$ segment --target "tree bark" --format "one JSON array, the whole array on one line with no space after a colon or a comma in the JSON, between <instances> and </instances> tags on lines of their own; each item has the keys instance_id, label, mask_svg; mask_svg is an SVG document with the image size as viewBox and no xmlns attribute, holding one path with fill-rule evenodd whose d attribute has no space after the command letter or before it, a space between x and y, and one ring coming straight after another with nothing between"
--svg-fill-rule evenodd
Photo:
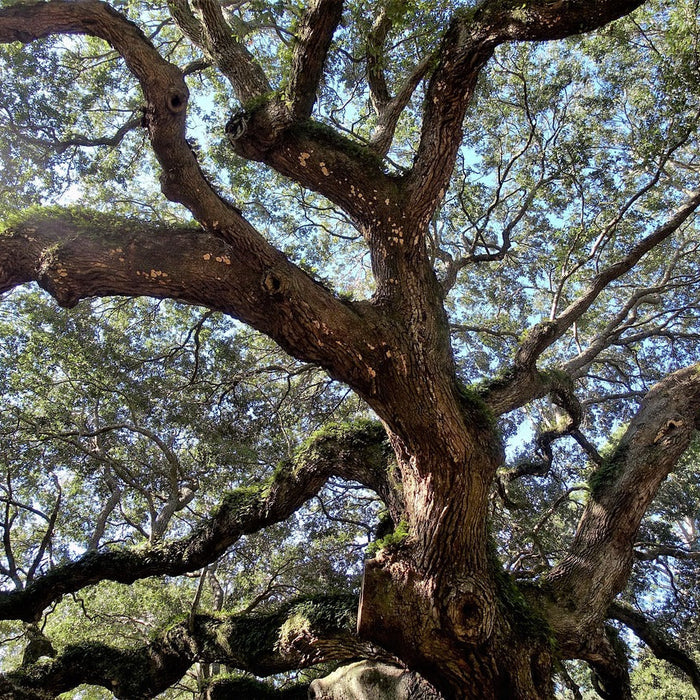
<instances>
[{"instance_id":1,"label":"tree bark","mask_svg":"<svg viewBox=\"0 0 700 700\"><path fill-rule=\"evenodd\" d=\"M624 260L602 272L560 318L535 326L516 354L511 374L479 395L462 388L457 379L442 289L425 248L428 226L444 196L461 142L462 124L481 70L500 43L560 38L598 27L637 8L639 0L489 1L455 14L443 37L427 87L420 140L412 168L401 177L386 174L381 158L394 127L383 136L379 154L311 120L313 99L342 6L334 0L314 1L300 23L286 95L269 94L269 81L229 31L217 2L200 1L201 24L181 2L170 2L179 21L225 73L244 105L228 124L229 141L238 155L263 162L342 207L368 243L377 292L369 302L346 303L293 264L212 188L184 136L188 94L181 70L164 60L138 28L107 5L95 0L53 1L0 9L0 42L27 42L56 33L81 33L103 38L120 53L145 93L145 127L162 169L161 186L167 198L186 205L202 228L168 230L114 219L83 221L74 214L53 214L16 223L0 240L0 291L35 280L66 307L94 295L144 295L181 300L224 312L267 334L295 357L319 365L362 397L381 419L397 464L392 480L376 429L365 431L353 457L340 437L333 442L337 463L326 457L300 464L242 502L239 493L230 495L217 515L190 538L138 557L133 553L93 553L66 568L71 577L48 574L25 591L0 598L6 610L33 620L53 598L104 577L128 581L145 575L182 573L211 563L236 538L288 516L334 473L366 483L383 497L402 537L367 562L359 611L357 653L378 645L421 673L448 698L552 698L553 636L560 653L590 660L605 685L626 693L626 682L602 627L607 609L629 575L632 542L645 508L698 427L698 375L695 367L676 374L652 390L610 461L601 467L570 552L526 598L500 568L490 548L487 515L492 483L504 456L493 418L553 389L535 367L540 354L573 324L606 286L677 229L700 205L700 194L693 192L678 213L637 245ZM131 657L102 648L93 675L76 676L76 667L90 660L88 651L75 650L47 667L40 682L57 693L85 680L108 686L120 697L138 697L164 689L194 660L233 662L258 674L286 669L274 654L262 661L211 650L214 622L199 617L194 630L182 626ZM324 654L320 635L295 664L342 657ZM374 65L373 95L379 109L394 109ZM110 676L113 665L142 672L143 687L135 674ZM26 674L5 681L34 688Z\"/></svg>"}]
</instances>

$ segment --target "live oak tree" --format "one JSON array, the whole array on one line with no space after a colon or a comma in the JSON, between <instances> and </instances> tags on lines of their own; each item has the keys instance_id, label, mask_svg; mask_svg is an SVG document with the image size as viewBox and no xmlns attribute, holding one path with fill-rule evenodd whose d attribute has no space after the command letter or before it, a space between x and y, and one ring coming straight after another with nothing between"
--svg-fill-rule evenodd
<instances>
[{"instance_id":1,"label":"live oak tree","mask_svg":"<svg viewBox=\"0 0 700 700\"><path fill-rule=\"evenodd\" d=\"M169 340L225 375L254 360L255 352L226 352L239 336L221 330L215 351L198 351L212 311L240 321L268 337L297 361L281 374L324 372L335 382L295 425L295 436L334 415L332 394L348 386L377 419L328 424L253 482L235 478L247 441L273 453L281 445L253 425L263 409L205 412L207 424L186 406L199 369L172 362L175 374L143 380L142 392L120 389L121 372L140 372L126 341L96 339L104 357L85 355L100 368L45 366L45 410L29 410L9 384L5 391L17 429L7 431L2 618L26 622L24 664L0 680L7 697L50 697L89 682L124 698L152 697L178 682L194 663L221 664L262 677L329 661L389 657L420 673L447 698L552 698L554 674L566 660L586 661L602 697L631 697L626 655L610 619L635 631L655 654L678 665L700 689L694 657L655 626L623 592L636 562L671 557L692 568L697 543L693 515L671 512L685 541L643 519L663 482L685 456L700 420L698 356L697 122L700 111L697 8L694 2L487 0L481 3L274 3L171 0L167 5L54 0L33 4L1 3L3 66L0 288L5 291L34 281L67 308L88 297L125 296L175 300L202 309L198 318L156 306L146 313L174 314L165 328L187 328ZM367 551L360 598L329 585L332 595L285 599L277 606L210 614L198 610L199 588L190 613L159 630L148 643L122 647L96 641L54 649L42 623L45 612L100 581L126 584L199 572L203 583L240 538L283 523L331 480L359 484L382 502L390 532ZM66 474L76 469L95 486L80 515L64 515ZM72 390L81 373L94 378L60 417L54 410L63 384ZM35 542L12 540L22 521L42 524ZM27 208L27 203L76 202L86 206ZM646 607L666 606L670 599L661 589ZM148 188L155 171L164 199ZM341 409L351 419L363 411L356 405ZM121 335L146 334L142 322ZM54 464L51 479L40 471L43 462ZM215 506L212 497L236 484ZM530 440L528 416L538 421Z\"/></svg>"}]
</instances>

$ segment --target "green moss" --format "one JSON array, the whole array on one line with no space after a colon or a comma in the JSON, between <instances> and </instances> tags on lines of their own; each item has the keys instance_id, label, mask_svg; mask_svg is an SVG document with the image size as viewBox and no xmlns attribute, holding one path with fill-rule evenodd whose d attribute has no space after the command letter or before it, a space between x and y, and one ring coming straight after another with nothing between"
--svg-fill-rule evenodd
<instances>
[{"instance_id":1,"label":"green moss","mask_svg":"<svg viewBox=\"0 0 700 700\"><path fill-rule=\"evenodd\" d=\"M333 458L337 452L340 443L344 449L363 449L374 444L381 445L386 436L383 426L377 420L359 419L351 422L329 423L313 433L295 450L293 460L294 464L300 466L312 460Z\"/></svg>"},{"instance_id":2,"label":"green moss","mask_svg":"<svg viewBox=\"0 0 700 700\"><path fill-rule=\"evenodd\" d=\"M556 368L549 368L538 372L540 377L547 386L554 387L560 387L573 390L574 386L573 379L565 372Z\"/></svg>"},{"instance_id":3,"label":"green moss","mask_svg":"<svg viewBox=\"0 0 700 700\"><path fill-rule=\"evenodd\" d=\"M405 520L401 520L391 532L385 536L369 544L366 551L368 558L374 557L381 549L387 549L398 548L409 536L409 525Z\"/></svg>"},{"instance_id":4,"label":"green moss","mask_svg":"<svg viewBox=\"0 0 700 700\"><path fill-rule=\"evenodd\" d=\"M545 644L553 651L556 644L555 636L547 620L535 609L529 603L513 577L504 570L498 558L493 542L489 548L491 568L496 584L499 601L506 618L513 629L521 636Z\"/></svg>"},{"instance_id":5,"label":"green moss","mask_svg":"<svg viewBox=\"0 0 700 700\"><path fill-rule=\"evenodd\" d=\"M356 612L357 600L355 596L347 594L335 594L301 598L290 607L291 614L302 615L321 633L333 632L337 630L354 630L356 623Z\"/></svg>"},{"instance_id":6,"label":"green moss","mask_svg":"<svg viewBox=\"0 0 700 700\"><path fill-rule=\"evenodd\" d=\"M265 495L265 490L268 485L266 481L261 484L257 484L249 486L241 486L225 494L220 506L212 512L212 518L214 518L224 510L243 514L251 511L257 506Z\"/></svg>"},{"instance_id":7,"label":"green moss","mask_svg":"<svg viewBox=\"0 0 700 700\"><path fill-rule=\"evenodd\" d=\"M271 91L255 97L245 102L241 107L242 111L249 115L251 115L264 108L280 96L279 91Z\"/></svg>"},{"instance_id":8,"label":"green moss","mask_svg":"<svg viewBox=\"0 0 700 700\"><path fill-rule=\"evenodd\" d=\"M606 487L612 484L616 481L622 470L626 452L625 447L616 451L610 458L606 460L592 472L588 482L592 499L599 498Z\"/></svg>"},{"instance_id":9,"label":"green moss","mask_svg":"<svg viewBox=\"0 0 700 700\"><path fill-rule=\"evenodd\" d=\"M497 420L484 398L483 392L480 386L467 386L458 380L456 384L458 396L463 411L471 423L481 426L490 431L497 431Z\"/></svg>"},{"instance_id":10,"label":"green moss","mask_svg":"<svg viewBox=\"0 0 700 700\"><path fill-rule=\"evenodd\" d=\"M328 145L332 148L344 153L354 160L361 160L368 168L383 170L384 164L382 157L366 146L342 135L330 126L312 119L307 119L293 127L293 133L302 138L306 137Z\"/></svg>"},{"instance_id":11,"label":"green moss","mask_svg":"<svg viewBox=\"0 0 700 700\"><path fill-rule=\"evenodd\" d=\"M10 235L13 229L28 226L38 226L59 221L80 229L81 235L89 235L92 230L96 235L103 236L105 231L116 228L123 232L131 230L138 231L143 230L143 226L152 222L125 216L119 216L79 206L62 207L58 206L33 206L16 213L4 216L2 222L3 235ZM171 228L158 223L157 228L165 230ZM199 228L197 224L192 223L193 228Z\"/></svg>"}]
</instances>

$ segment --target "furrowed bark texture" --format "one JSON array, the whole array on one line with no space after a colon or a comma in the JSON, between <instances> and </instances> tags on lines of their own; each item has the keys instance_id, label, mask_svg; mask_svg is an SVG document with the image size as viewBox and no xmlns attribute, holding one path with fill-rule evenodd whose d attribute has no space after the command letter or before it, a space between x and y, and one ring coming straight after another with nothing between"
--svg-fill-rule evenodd
<instances>
[{"instance_id":1,"label":"furrowed bark texture","mask_svg":"<svg viewBox=\"0 0 700 700\"><path fill-rule=\"evenodd\" d=\"M66 307L93 295L141 295L176 299L222 311L268 335L295 357L317 364L358 393L380 417L395 459L396 474L389 478L383 432L365 427L351 437L338 434L315 457L300 461L256 493L231 493L215 516L187 539L137 556L132 552L95 552L36 581L24 591L0 597L1 614L33 621L59 595L105 578L129 582L147 575L175 575L207 565L239 537L289 516L333 474L362 482L383 497L395 523L406 525L407 537L367 562L358 619L359 637L395 655L430 680L447 698L552 698L553 634L563 655L590 660L606 685L625 695L629 683L602 628L608 608L629 574L632 542L646 507L698 426L698 373L694 367L672 375L650 392L615 453L595 476L592 494L570 551L539 588L527 590L529 605L490 552L487 513L494 476L504 457L494 418L556 389L537 370L537 358L585 312L608 283L630 270L649 250L675 232L700 204L700 194L692 193L679 211L597 278L555 321L536 326L518 349L510 376L485 388L482 397L461 387L457 380L442 287L435 275L426 244L429 224L444 196L462 140L462 126L479 74L497 46L505 42L551 40L598 28L640 6L639 0L485 1L475 8L454 12L435 56L421 63L392 99L378 63L368 64L370 89L381 127L374 143L365 146L312 119L313 105L343 5L335 0L312 1L298 23L284 94L272 92L261 67L237 39L217 2L200 0L195 14L184 0L169 2L176 22L228 79L241 105L226 125L229 141L237 155L261 162L341 207L366 239L377 291L371 301L346 303L293 264L210 186L184 136L188 93L181 70L164 60L144 34L121 14L97 0L52 1L0 8L0 42L29 42L55 33L92 35L107 41L123 58L143 92L146 103L144 124L161 169L162 193L188 208L201 228L166 229L108 218L83 220L76 214L47 214L14 224L0 239L0 292L34 280ZM76 674L91 650L73 649L42 669L5 678L6 687L59 692L85 681L104 685L123 698L151 696L176 680L193 661L219 661L263 675L323 660L370 653L355 639L334 656L319 633L295 656L281 662L279 637L264 659L250 660L241 648L221 650L221 624L199 616L130 655L101 647L90 670ZM420 136L412 168L400 176L386 174L381 156L388 151L399 115L423 76L428 76ZM381 48L390 28L380 11L369 42Z\"/></svg>"}]
</instances>

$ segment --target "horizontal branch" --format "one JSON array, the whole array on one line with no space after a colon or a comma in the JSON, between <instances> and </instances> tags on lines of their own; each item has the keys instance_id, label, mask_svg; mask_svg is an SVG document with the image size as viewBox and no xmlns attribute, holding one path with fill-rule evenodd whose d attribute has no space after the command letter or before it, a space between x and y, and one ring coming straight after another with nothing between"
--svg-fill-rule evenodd
<instances>
[{"instance_id":1,"label":"horizontal branch","mask_svg":"<svg viewBox=\"0 0 700 700\"><path fill-rule=\"evenodd\" d=\"M271 337L293 356L325 367L334 378L344 381L366 398L374 392L373 364L380 362L380 341L374 336L381 324L370 306L343 302L268 245L258 246L226 243L221 238L194 228L173 229L127 219L118 219L86 211L45 210L16 223L0 237L0 292L35 280L64 306L73 306L82 298L107 295L146 296L179 300L217 310L237 318Z\"/></svg>"},{"instance_id":2,"label":"horizontal branch","mask_svg":"<svg viewBox=\"0 0 700 700\"><path fill-rule=\"evenodd\" d=\"M128 584L138 579L159 575L173 576L197 570L216 560L241 537L286 519L320 490L331 476L358 482L381 495L395 517L402 504L387 480L387 459L390 451L383 428L377 422L361 421L355 424L329 426L313 436L299 449L293 462L281 466L272 478L256 486L238 488L226 495L216 511L185 538L153 547L92 551L75 561L58 566L34 581L24 589L0 594L0 619L37 620L47 606L62 596L103 580L110 580Z\"/></svg>"},{"instance_id":3,"label":"horizontal branch","mask_svg":"<svg viewBox=\"0 0 700 700\"><path fill-rule=\"evenodd\" d=\"M692 561L700 561L700 551L691 551L683 548L665 545L645 545L637 543L634 555L636 560L643 561L652 561L661 557L669 557L681 560Z\"/></svg>"},{"instance_id":4,"label":"horizontal branch","mask_svg":"<svg viewBox=\"0 0 700 700\"><path fill-rule=\"evenodd\" d=\"M216 616L197 614L163 632L147 645L134 649L119 649L96 641L69 646L53 660L15 670L0 677L0 697L37 698L53 697L83 684L103 686L117 697L124 699L154 697L180 680L195 662L224 664L229 667L264 676L332 661L348 661L377 655L377 648L358 639L355 634L357 598L348 594L296 600L269 614Z\"/></svg>"}]
</instances>

